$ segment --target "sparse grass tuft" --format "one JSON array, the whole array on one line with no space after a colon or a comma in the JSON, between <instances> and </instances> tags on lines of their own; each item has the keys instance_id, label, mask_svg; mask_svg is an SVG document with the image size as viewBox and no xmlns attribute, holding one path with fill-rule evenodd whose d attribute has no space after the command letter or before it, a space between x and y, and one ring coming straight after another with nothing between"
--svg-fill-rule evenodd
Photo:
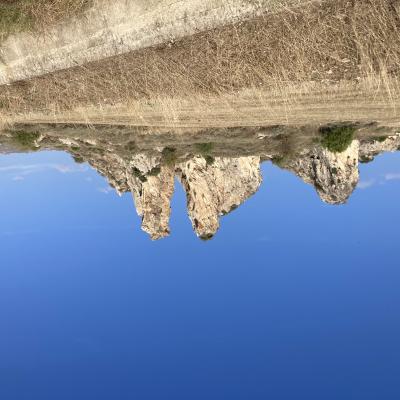
<instances>
[{"instance_id":1,"label":"sparse grass tuft","mask_svg":"<svg viewBox=\"0 0 400 400\"><path fill-rule=\"evenodd\" d=\"M213 149L214 145L213 143L209 142L205 143L197 143L195 146L199 153L205 155L206 155L210 154Z\"/></svg>"}]
</instances>

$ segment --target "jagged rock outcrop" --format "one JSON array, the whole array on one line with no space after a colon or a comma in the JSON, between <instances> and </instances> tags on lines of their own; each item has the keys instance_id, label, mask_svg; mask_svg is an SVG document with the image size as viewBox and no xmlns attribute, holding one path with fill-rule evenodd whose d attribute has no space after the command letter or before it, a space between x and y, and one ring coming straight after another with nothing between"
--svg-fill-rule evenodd
<instances>
[{"instance_id":1,"label":"jagged rock outcrop","mask_svg":"<svg viewBox=\"0 0 400 400\"><path fill-rule=\"evenodd\" d=\"M169 166L161 166L161 157L138 154L134 156L128 161L114 154L107 153L102 155L92 156L89 163L105 177L113 188L119 193L131 192L138 215L142 218L142 229L149 234L153 240L159 239L169 235L170 204L174 188L174 168Z\"/></svg>"},{"instance_id":2,"label":"jagged rock outcrop","mask_svg":"<svg viewBox=\"0 0 400 400\"><path fill-rule=\"evenodd\" d=\"M354 140L348 148L343 153L334 153L326 149L321 146L317 146L303 154L302 156L288 163L285 167L293 172L307 183L312 184L316 189L321 199L325 202L331 204L342 204L346 202L356 187L359 179L358 160L359 154L359 140Z\"/></svg>"},{"instance_id":3,"label":"jagged rock outcrop","mask_svg":"<svg viewBox=\"0 0 400 400\"><path fill-rule=\"evenodd\" d=\"M171 200L174 190L174 177L175 175L173 166L159 166L157 171L157 175L149 175L141 177L130 177L129 181L137 212L142 218L142 230L148 233L153 240L164 238L170 234L169 224L171 209Z\"/></svg>"},{"instance_id":4,"label":"jagged rock outcrop","mask_svg":"<svg viewBox=\"0 0 400 400\"><path fill-rule=\"evenodd\" d=\"M199 237L203 239L208 239L215 235L219 227L219 217L230 212L236 208L257 191L262 181L260 169L260 157L216 158L210 166L203 157L195 157L189 161L182 163L178 166L178 176L187 194L187 205L189 216L192 222L193 227Z\"/></svg>"},{"instance_id":5,"label":"jagged rock outcrop","mask_svg":"<svg viewBox=\"0 0 400 400\"><path fill-rule=\"evenodd\" d=\"M111 187L112 187L120 194L127 192L130 190L127 179L127 164L125 160L119 156L115 154L108 153L104 155L99 154L95 156L92 155L87 161L93 168L97 170L100 174L106 178Z\"/></svg>"},{"instance_id":6,"label":"jagged rock outcrop","mask_svg":"<svg viewBox=\"0 0 400 400\"><path fill-rule=\"evenodd\" d=\"M125 143L132 143L134 138L124 137L122 143L113 143L104 136L100 139L84 138L54 137L50 135L33 136L32 143L21 142L18 135L6 134L0 137L0 152L9 152L14 146L21 151L37 151L37 149L68 150L77 162L87 162L107 179L110 184L120 194L130 192L133 197L137 212L142 219L142 228L153 240L167 237L170 232L169 223L175 176L180 180L186 192L188 213L195 231L201 239L210 239L220 227L220 217L239 206L258 190L262 180L260 169L261 160L274 160L280 166L294 173L306 182L314 186L323 201L332 204L340 204L345 203L357 185L359 177L358 161L371 160L379 153L400 150L400 135L363 137L353 141L344 152L335 153L312 141L291 148L291 152L283 151L279 141L275 139L262 144L267 150L260 151L256 146L254 151L244 154L242 148L243 144L240 140L237 145L238 151L226 155L224 146L214 147L211 153L193 156L199 152L199 144L196 140L191 148L186 142L182 145L179 138L171 145L171 138L168 139L168 146L153 147L149 146L146 150L133 150ZM228 138L227 144L232 145L232 139ZM255 139L258 145L261 140Z\"/></svg>"},{"instance_id":7,"label":"jagged rock outcrop","mask_svg":"<svg viewBox=\"0 0 400 400\"><path fill-rule=\"evenodd\" d=\"M381 153L386 152L394 152L400 150L400 133L396 133L398 134L386 137L379 138L369 142L362 143L360 146L359 157L361 161L366 162L372 161L375 157Z\"/></svg>"}]
</instances>

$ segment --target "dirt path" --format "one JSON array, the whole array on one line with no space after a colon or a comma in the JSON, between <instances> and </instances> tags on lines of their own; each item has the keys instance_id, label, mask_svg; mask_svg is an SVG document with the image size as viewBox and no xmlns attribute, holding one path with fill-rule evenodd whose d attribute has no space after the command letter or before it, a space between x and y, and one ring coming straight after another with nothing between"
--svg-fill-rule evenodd
<instances>
[{"instance_id":1,"label":"dirt path","mask_svg":"<svg viewBox=\"0 0 400 400\"><path fill-rule=\"evenodd\" d=\"M267 93L260 90L248 90L234 94L215 97L201 97L188 99L168 98L160 98L151 102L147 101L133 103L128 106L100 107L82 108L77 110L51 113L33 113L13 116L12 123L71 123L92 125L101 124L137 126L192 127L198 128L211 127L258 126L284 125L289 126L299 125L322 124L347 121L367 123L378 122L386 126L400 126L400 99L392 97L383 89L364 88L360 86L342 84L318 90L308 87L299 88L286 93Z\"/></svg>"}]
</instances>

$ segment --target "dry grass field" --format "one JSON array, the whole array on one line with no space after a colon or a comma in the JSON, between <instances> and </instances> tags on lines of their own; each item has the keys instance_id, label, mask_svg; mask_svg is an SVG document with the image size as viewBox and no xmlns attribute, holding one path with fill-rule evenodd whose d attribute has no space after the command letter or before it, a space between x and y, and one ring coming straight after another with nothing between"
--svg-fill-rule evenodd
<instances>
[{"instance_id":1,"label":"dry grass field","mask_svg":"<svg viewBox=\"0 0 400 400\"><path fill-rule=\"evenodd\" d=\"M225 126L243 124L303 123L307 120L326 122L337 120L381 120L388 124L399 123L400 21L400 0L327 0L308 2L304 5L188 37L181 40L96 62L6 86L0 87L0 110L4 121L63 121L95 123L100 121L109 123Z\"/></svg>"},{"instance_id":2,"label":"dry grass field","mask_svg":"<svg viewBox=\"0 0 400 400\"><path fill-rule=\"evenodd\" d=\"M86 9L92 4L92 0L0 0L0 42L11 34L27 30L44 31L49 27L67 18L74 17Z\"/></svg>"}]
</instances>

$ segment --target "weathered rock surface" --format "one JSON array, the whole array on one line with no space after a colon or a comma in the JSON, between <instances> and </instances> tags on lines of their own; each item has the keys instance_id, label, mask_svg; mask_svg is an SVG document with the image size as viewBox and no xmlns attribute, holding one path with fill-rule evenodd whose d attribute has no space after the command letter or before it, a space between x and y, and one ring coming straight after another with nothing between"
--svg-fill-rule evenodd
<instances>
[{"instance_id":1,"label":"weathered rock surface","mask_svg":"<svg viewBox=\"0 0 400 400\"><path fill-rule=\"evenodd\" d=\"M150 146L145 150L130 150L136 138L117 135L85 138L56 136L42 133L37 137L33 137L32 148L25 141L21 144L11 133L0 136L0 153L9 153L15 145L21 151L44 149L68 150L78 162L87 162L107 179L119 194L130 192L133 197L137 212L142 219L142 229L149 234L152 239L158 239L168 236L170 232L169 223L175 176L181 182L186 193L188 213L195 231L200 238L209 239L216 233L220 225L220 217L239 206L258 190L262 181L260 170L260 162L267 160L280 160L279 165L294 173L306 182L314 186L322 200L331 204L340 204L345 203L357 185L359 177L358 160L371 160L379 153L400 150L400 134L382 137L376 136L354 140L343 153L334 153L310 140L307 145L292 146L290 154L287 150L287 142L283 148L274 138L265 142L255 137L255 144L262 146L243 154L243 141L235 143L230 136L225 143L211 146L213 155L195 155L199 151L198 140L191 146L187 143L182 144L182 139L179 135L173 143L169 137L169 146ZM252 149L251 137L246 144L246 149ZM230 155L226 155L227 146L232 146ZM164 150L170 148L170 158Z\"/></svg>"},{"instance_id":2,"label":"weathered rock surface","mask_svg":"<svg viewBox=\"0 0 400 400\"><path fill-rule=\"evenodd\" d=\"M400 132L395 135L389 136L385 138L379 139L374 140L370 142L362 143L360 146L360 150L359 154L360 160L365 161L372 161L375 157L381 153L386 152L394 152L400 150Z\"/></svg>"},{"instance_id":3,"label":"weathered rock surface","mask_svg":"<svg viewBox=\"0 0 400 400\"><path fill-rule=\"evenodd\" d=\"M131 176L128 179L131 193L132 193L138 214L142 217L142 230L148 233L153 240L162 239L170 234L169 224L171 209L171 200L174 189L174 168L170 166L161 166L157 176L150 175L142 178Z\"/></svg>"},{"instance_id":4,"label":"weathered rock surface","mask_svg":"<svg viewBox=\"0 0 400 400\"><path fill-rule=\"evenodd\" d=\"M359 179L358 160L359 144L359 140L354 140L350 146L343 153L334 153L317 145L311 150L306 152L300 157L289 163L285 167L293 172L307 183L312 184L316 189L321 199L325 202L331 204L341 204L346 202L356 187Z\"/></svg>"},{"instance_id":5,"label":"weathered rock surface","mask_svg":"<svg viewBox=\"0 0 400 400\"><path fill-rule=\"evenodd\" d=\"M187 195L187 202L188 212L194 229L199 237L203 239L208 239L214 236L219 228L219 220L220 216L228 213L236 208L257 191L262 181L260 169L260 157L223 158L216 158L212 165L208 165L205 159L201 157L196 157L178 166L178 175Z\"/></svg>"},{"instance_id":6,"label":"weathered rock surface","mask_svg":"<svg viewBox=\"0 0 400 400\"><path fill-rule=\"evenodd\" d=\"M90 164L108 179L109 183L120 193L131 192L138 215L142 218L142 229L146 232L155 240L168 236L170 232L169 223L171 208L170 204L174 189L174 177L178 177L186 192L189 217L198 236L204 239L210 238L215 235L220 225L219 220L221 216L228 213L239 206L257 191L262 181L260 169L260 157L246 157L230 158L216 157L212 165L208 165L205 158L198 156L175 166L162 164L161 156L156 157L140 154L135 155L131 160L127 161L113 154L109 154L90 159Z\"/></svg>"}]
</instances>

